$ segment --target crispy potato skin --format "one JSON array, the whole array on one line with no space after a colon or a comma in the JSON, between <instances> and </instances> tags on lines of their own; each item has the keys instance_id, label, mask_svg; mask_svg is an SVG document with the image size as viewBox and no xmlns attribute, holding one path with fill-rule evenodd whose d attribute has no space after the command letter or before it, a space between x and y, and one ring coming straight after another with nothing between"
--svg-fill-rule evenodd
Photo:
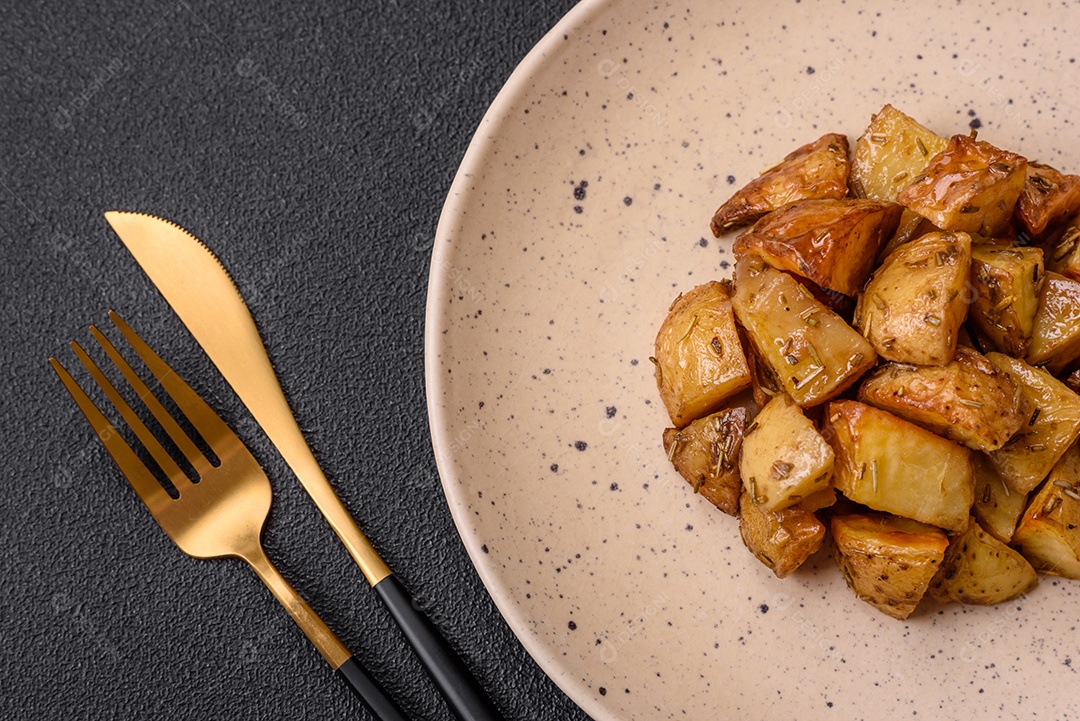
<instances>
[{"instance_id":1,"label":"crispy potato skin","mask_svg":"<svg viewBox=\"0 0 1080 721\"><path fill-rule=\"evenodd\" d=\"M944 532L932 526L884 514L847 514L832 516L830 527L836 549L836 559L848 585L859 598L886 614L900 620L907 619L916 608L941 564L949 542Z\"/></svg>"},{"instance_id":2,"label":"crispy potato skin","mask_svg":"<svg viewBox=\"0 0 1080 721\"><path fill-rule=\"evenodd\" d=\"M1020 417L1017 401L1017 387L1010 377L972 349L957 346L955 358L944 366L915 366L888 362L863 381L858 394L859 400L892 413L904 419L975 450L990 451L1001 448L1016 432L1025 420Z\"/></svg>"},{"instance_id":3,"label":"crispy potato skin","mask_svg":"<svg viewBox=\"0 0 1080 721\"><path fill-rule=\"evenodd\" d=\"M878 113L874 114L868 127L855 144L851 165L851 186L856 197L895 202L899 192L927 167L934 156L944 150L949 142L887 103Z\"/></svg>"},{"instance_id":4,"label":"crispy potato skin","mask_svg":"<svg viewBox=\"0 0 1080 721\"><path fill-rule=\"evenodd\" d=\"M767 365L782 389L804 408L820 404L842 392L875 363L876 355L868 342L838 316L819 302L791 276L756 259L739 258L735 270L735 293L732 299L732 306L756 353Z\"/></svg>"},{"instance_id":5,"label":"crispy potato skin","mask_svg":"<svg viewBox=\"0 0 1080 721\"><path fill-rule=\"evenodd\" d=\"M823 288L849 296L858 294L871 272L879 251L896 230L903 208L895 203L853 199L826 199L793 202L763 217L750 229L736 239L732 251L737 255L756 255L773 266L807 278Z\"/></svg>"},{"instance_id":6,"label":"crispy potato skin","mask_svg":"<svg viewBox=\"0 0 1080 721\"><path fill-rule=\"evenodd\" d=\"M977 453L973 456L975 472L975 501L972 508L972 514L986 531L1003 543L1010 543L1020 517L1027 506L1027 495L1010 490L988 458L983 453Z\"/></svg>"},{"instance_id":7,"label":"crispy potato skin","mask_svg":"<svg viewBox=\"0 0 1080 721\"><path fill-rule=\"evenodd\" d=\"M844 198L846 194L850 167L848 157L848 139L842 134L830 133L792 152L779 163L739 190L716 211L710 225L716 238L737 226L749 224L790 202L807 199Z\"/></svg>"},{"instance_id":8,"label":"crispy potato skin","mask_svg":"<svg viewBox=\"0 0 1080 721\"><path fill-rule=\"evenodd\" d=\"M991 363L1009 374L1019 387L1021 416L1029 419L1005 446L988 454L996 469L1011 490L1026 494L1041 482L1080 434L1080 397L1043 369L1033 367L1021 360L999 353L989 353L986 357Z\"/></svg>"},{"instance_id":9,"label":"crispy potato skin","mask_svg":"<svg viewBox=\"0 0 1080 721\"><path fill-rule=\"evenodd\" d=\"M664 448L675 468L700 495L728 515L737 516L742 486L739 473L739 462L743 438L749 417L748 409L744 407L733 407L694 421L681 430L669 428L664 431L663 440Z\"/></svg>"},{"instance_id":10,"label":"crispy potato skin","mask_svg":"<svg viewBox=\"0 0 1080 721\"><path fill-rule=\"evenodd\" d=\"M833 448L835 455L833 482L836 488L849 499L875 509L954 531L961 531L966 527L974 497L973 471L970 451L885 411L854 401L841 400L828 403L822 434Z\"/></svg>"},{"instance_id":11,"label":"crispy potato skin","mask_svg":"<svg viewBox=\"0 0 1080 721\"><path fill-rule=\"evenodd\" d=\"M1030 162L1027 168L1024 186L1015 209L1015 217L1033 238L1038 238L1060 221L1080 210L1080 176L1066 174L1042 163Z\"/></svg>"},{"instance_id":12,"label":"crispy potato skin","mask_svg":"<svg viewBox=\"0 0 1080 721\"><path fill-rule=\"evenodd\" d=\"M1074 280L1080 280L1080 226L1074 225L1066 229L1060 238L1055 242L1047 245L1044 254L1046 268Z\"/></svg>"},{"instance_id":13,"label":"crispy potato skin","mask_svg":"<svg viewBox=\"0 0 1080 721\"><path fill-rule=\"evenodd\" d=\"M940 604L955 601L966 604L991 605L1009 600L1029 591L1037 584L1038 578L1034 568L1023 556L987 532L973 519L966 530L951 539L939 569L928 589L929 595Z\"/></svg>"},{"instance_id":14,"label":"crispy potato skin","mask_svg":"<svg viewBox=\"0 0 1080 721\"><path fill-rule=\"evenodd\" d=\"M1050 373L1057 375L1066 369L1080 357L1080 282L1052 272L1047 272L1040 292L1039 307L1035 317L1026 360L1033 365L1044 365Z\"/></svg>"},{"instance_id":15,"label":"crispy potato skin","mask_svg":"<svg viewBox=\"0 0 1080 721\"><path fill-rule=\"evenodd\" d=\"M1071 494L1080 494L1080 447L1074 444L1061 458L1038 493L1034 495L1013 536L1013 543L1019 550L1037 569L1047 573L1080 580L1080 502Z\"/></svg>"},{"instance_id":16,"label":"crispy potato skin","mask_svg":"<svg viewBox=\"0 0 1080 721\"><path fill-rule=\"evenodd\" d=\"M1033 331L1039 300L1038 288L1044 273L1043 254L1040 248L1033 247L1015 248L980 245L972 247L971 281L976 295L969 309L969 316L978 330L993 342L997 349L1017 357L1024 357Z\"/></svg>"},{"instance_id":17,"label":"crispy potato skin","mask_svg":"<svg viewBox=\"0 0 1080 721\"><path fill-rule=\"evenodd\" d=\"M966 318L968 309L964 291L969 276L971 260L970 237L965 233L935 232L912 241L895 250L874 273L856 306L855 325L884 359L919 365L943 365L952 360L956 348L959 329Z\"/></svg>"},{"instance_id":18,"label":"crispy potato skin","mask_svg":"<svg viewBox=\"0 0 1080 721\"><path fill-rule=\"evenodd\" d=\"M897 200L911 210L928 219L943 230L968 232L994 237L1007 229L1025 182L1027 162L1023 157L997 148L983 141L978 141L964 135L954 135L944 149L932 158L924 172L898 193Z\"/></svg>"},{"instance_id":19,"label":"crispy potato skin","mask_svg":"<svg viewBox=\"0 0 1080 721\"><path fill-rule=\"evenodd\" d=\"M740 535L745 545L757 559L770 568L778 578L783 578L799 567L822 546L825 534L825 527L814 514L796 505L772 513L754 504L744 490L741 502L740 523Z\"/></svg>"},{"instance_id":20,"label":"crispy potato skin","mask_svg":"<svg viewBox=\"0 0 1080 721\"><path fill-rule=\"evenodd\" d=\"M804 499L828 488L834 460L833 450L820 435L814 425L787 394L778 394L762 409L746 434L739 464L739 474L754 503L767 512L775 512L800 502Z\"/></svg>"},{"instance_id":21,"label":"crispy potato skin","mask_svg":"<svg viewBox=\"0 0 1080 721\"><path fill-rule=\"evenodd\" d=\"M749 367L743 355L735 324L728 292L723 283L709 282L695 288L675 301L659 330L655 343L655 356L660 394L673 424L679 428L722 407L726 400L750 385Z\"/></svg>"}]
</instances>

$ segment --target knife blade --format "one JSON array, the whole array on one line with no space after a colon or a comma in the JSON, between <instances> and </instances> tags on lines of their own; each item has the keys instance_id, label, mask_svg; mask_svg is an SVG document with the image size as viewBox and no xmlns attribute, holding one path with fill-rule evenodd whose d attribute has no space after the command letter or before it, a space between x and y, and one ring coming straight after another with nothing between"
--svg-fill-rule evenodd
<instances>
[{"instance_id":1,"label":"knife blade","mask_svg":"<svg viewBox=\"0 0 1080 721\"><path fill-rule=\"evenodd\" d=\"M152 215L126 211L106 211L106 220L224 377L285 460L388 609L446 699L450 708L461 721L498 721L502 719L464 663L415 603L350 515L323 472L301 432L274 371L254 321L233 280L218 259L199 239L175 223Z\"/></svg>"}]
</instances>

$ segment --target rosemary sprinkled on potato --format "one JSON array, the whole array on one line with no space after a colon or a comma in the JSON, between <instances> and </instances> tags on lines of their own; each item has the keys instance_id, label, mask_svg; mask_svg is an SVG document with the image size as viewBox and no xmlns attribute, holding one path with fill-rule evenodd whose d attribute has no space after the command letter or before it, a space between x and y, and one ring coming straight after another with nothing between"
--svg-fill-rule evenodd
<instances>
[{"instance_id":1,"label":"rosemary sprinkled on potato","mask_svg":"<svg viewBox=\"0 0 1080 721\"><path fill-rule=\"evenodd\" d=\"M1053 485L1060 488L1064 488L1071 489L1073 485L1065 481L1058 480L1053 481Z\"/></svg>"},{"instance_id":2,"label":"rosemary sprinkled on potato","mask_svg":"<svg viewBox=\"0 0 1080 721\"><path fill-rule=\"evenodd\" d=\"M966 204L958 211L962 214L971 214L979 212L980 208L972 204Z\"/></svg>"},{"instance_id":3,"label":"rosemary sprinkled on potato","mask_svg":"<svg viewBox=\"0 0 1080 721\"><path fill-rule=\"evenodd\" d=\"M677 451L679 445L682 439L681 436L681 432L676 433L669 448L667 456L669 462L673 462L674 457Z\"/></svg>"},{"instance_id":4,"label":"rosemary sprinkled on potato","mask_svg":"<svg viewBox=\"0 0 1080 721\"><path fill-rule=\"evenodd\" d=\"M886 310L887 306L886 302L882 299L880 295L876 293L872 293L871 299L879 310Z\"/></svg>"},{"instance_id":5,"label":"rosemary sprinkled on potato","mask_svg":"<svg viewBox=\"0 0 1080 721\"><path fill-rule=\"evenodd\" d=\"M1032 444L1027 447L1027 449L1032 452L1043 452L1046 448L1044 444Z\"/></svg>"},{"instance_id":6,"label":"rosemary sprinkled on potato","mask_svg":"<svg viewBox=\"0 0 1080 721\"><path fill-rule=\"evenodd\" d=\"M897 183L907 178L910 174L906 171L903 171L893 176L892 182Z\"/></svg>"},{"instance_id":7,"label":"rosemary sprinkled on potato","mask_svg":"<svg viewBox=\"0 0 1080 721\"><path fill-rule=\"evenodd\" d=\"M1063 494L1073 499L1073 500L1080 501L1080 493L1072 489L1063 489Z\"/></svg>"},{"instance_id":8,"label":"rosemary sprinkled on potato","mask_svg":"<svg viewBox=\"0 0 1080 721\"><path fill-rule=\"evenodd\" d=\"M794 470L794 464L783 461L777 461L772 464L772 475L774 479L783 480L789 478L791 470Z\"/></svg>"},{"instance_id":9,"label":"rosemary sprinkled on potato","mask_svg":"<svg viewBox=\"0 0 1080 721\"><path fill-rule=\"evenodd\" d=\"M886 144L888 141L888 137L884 135L878 134L872 134L869 139L874 143L880 145Z\"/></svg>"},{"instance_id":10,"label":"rosemary sprinkled on potato","mask_svg":"<svg viewBox=\"0 0 1080 721\"><path fill-rule=\"evenodd\" d=\"M789 354L784 357L790 365L798 365L798 360L794 354Z\"/></svg>"},{"instance_id":11,"label":"rosemary sprinkled on potato","mask_svg":"<svg viewBox=\"0 0 1080 721\"><path fill-rule=\"evenodd\" d=\"M662 368L660 365L658 360L653 356L649 356L648 360L655 366L656 374L656 380L657 386L659 389L662 385Z\"/></svg>"},{"instance_id":12,"label":"rosemary sprinkled on potato","mask_svg":"<svg viewBox=\"0 0 1080 721\"><path fill-rule=\"evenodd\" d=\"M710 346L712 350L718 357L722 357L724 351L723 346L718 336L714 336L710 342Z\"/></svg>"},{"instance_id":13,"label":"rosemary sprinkled on potato","mask_svg":"<svg viewBox=\"0 0 1080 721\"><path fill-rule=\"evenodd\" d=\"M685 341L689 336L694 329L698 321L698 316L696 313L692 318L684 334L680 340L680 343Z\"/></svg>"},{"instance_id":14,"label":"rosemary sprinkled on potato","mask_svg":"<svg viewBox=\"0 0 1080 721\"><path fill-rule=\"evenodd\" d=\"M1051 513L1060 505L1062 501L1060 496L1054 496L1045 503L1042 509L1042 514L1047 515Z\"/></svg>"},{"instance_id":15,"label":"rosemary sprinkled on potato","mask_svg":"<svg viewBox=\"0 0 1080 721\"><path fill-rule=\"evenodd\" d=\"M984 504L989 503L991 496L991 485L988 483L984 488L982 495L981 502Z\"/></svg>"},{"instance_id":16,"label":"rosemary sprinkled on potato","mask_svg":"<svg viewBox=\"0 0 1080 721\"><path fill-rule=\"evenodd\" d=\"M1031 416L1028 423L1029 427L1034 425L1038 418L1041 412L1041 407L1036 407Z\"/></svg>"},{"instance_id":17,"label":"rosemary sprinkled on potato","mask_svg":"<svg viewBox=\"0 0 1080 721\"><path fill-rule=\"evenodd\" d=\"M701 474L696 478L692 488L694 494L698 494L703 486L707 480L703 474Z\"/></svg>"},{"instance_id":18,"label":"rosemary sprinkled on potato","mask_svg":"<svg viewBox=\"0 0 1080 721\"><path fill-rule=\"evenodd\" d=\"M922 139L917 137L916 139L916 143L922 155L926 157L930 154Z\"/></svg>"},{"instance_id":19,"label":"rosemary sprinkled on potato","mask_svg":"<svg viewBox=\"0 0 1080 721\"><path fill-rule=\"evenodd\" d=\"M982 408L984 404L980 402L968 399L958 399L958 402L966 406L977 408Z\"/></svg>"},{"instance_id":20,"label":"rosemary sprinkled on potato","mask_svg":"<svg viewBox=\"0 0 1080 721\"><path fill-rule=\"evenodd\" d=\"M837 422L841 417L841 413L837 412L832 415L829 420L833 423Z\"/></svg>"},{"instance_id":21,"label":"rosemary sprinkled on potato","mask_svg":"<svg viewBox=\"0 0 1080 721\"><path fill-rule=\"evenodd\" d=\"M809 299L814 299L812 294L804 285L800 284L798 286L799 290L805 297Z\"/></svg>"},{"instance_id":22,"label":"rosemary sprinkled on potato","mask_svg":"<svg viewBox=\"0 0 1080 721\"><path fill-rule=\"evenodd\" d=\"M871 467L872 477L872 486L874 494L878 494L878 463L877 459L873 459Z\"/></svg>"},{"instance_id":23,"label":"rosemary sprinkled on potato","mask_svg":"<svg viewBox=\"0 0 1080 721\"><path fill-rule=\"evenodd\" d=\"M749 435L755 431L758 427L757 421L753 421L749 427L747 427L744 433L744 436Z\"/></svg>"},{"instance_id":24,"label":"rosemary sprinkled on potato","mask_svg":"<svg viewBox=\"0 0 1080 721\"><path fill-rule=\"evenodd\" d=\"M819 365L805 377L794 385L795 390L799 390L805 386L824 371L824 366Z\"/></svg>"},{"instance_id":25,"label":"rosemary sprinkled on potato","mask_svg":"<svg viewBox=\"0 0 1080 721\"><path fill-rule=\"evenodd\" d=\"M781 292L778 297L779 297L780 302L784 305L788 305L788 301L787 297L785 293Z\"/></svg>"},{"instance_id":26,"label":"rosemary sprinkled on potato","mask_svg":"<svg viewBox=\"0 0 1080 721\"><path fill-rule=\"evenodd\" d=\"M924 321L929 324L936 327L940 325L942 321L940 317L928 314L924 317Z\"/></svg>"},{"instance_id":27,"label":"rosemary sprinkled on potato","mask_svg":"<svg viewBox=\"0 0 1080 721\"><path fill-rule=\"evenodd\" d=\"M1014 168L1006 163L1000 161L990 162L990 167L1000 171L1004 173L1011 173Z\"/></svg>"},{"instance_id":28,"label":"rosemary sprinkled on potato","mask_svg":"<svg viewBox=\"0 0 1080 721\"><path fill-rule=\"evenodd\" d=\"M681 291L671 304L668 309L669 312L674 309L675 305L681 300L683 296L683 294Z\"/></svg>"}]
</instances>

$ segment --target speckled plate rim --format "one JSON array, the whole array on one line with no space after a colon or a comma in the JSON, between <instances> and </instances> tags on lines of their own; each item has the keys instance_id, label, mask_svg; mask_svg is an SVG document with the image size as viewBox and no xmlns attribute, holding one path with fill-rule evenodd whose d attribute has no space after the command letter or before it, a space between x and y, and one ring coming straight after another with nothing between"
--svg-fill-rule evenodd
<instances>
[{"instance_id":1,"label":"speckled plate rim","mask_svg":"<svg viewBox=\"0 0 1080 721\"><path fill-rule=\"evenodd\" d=\"M609 0L583 0L573 8L535 45L514 70L486 112L472 138L453 181L439 219L432 253L425 318L425 380L429 425L439 473L451 513L460 536L475 568L501 614L529 654L563 691L591 717L600 721L617 721L608 711L598 704L584 684L565 678L559 674L556 656L535 636L526 632L527 620L511 600L511 589L487 562L481 547L485 541L470 530L464 520L469 508L469 502L464 493L464 484L458 482L449 454L439 450L451 448L449 413L437 400L443 380L438 372L438 359L443 349L445 320L442 314L453 288L450 276L442 271L453 249L448 241L458 218L469 206L473 194L469 187L472 178L483 165L491 147L497 140L500 126L509 121L509 110L526 89L533 74L544 67L547 53L554 50L566 31L586 22L607 6Z\"/></svg>"}]
</instances>

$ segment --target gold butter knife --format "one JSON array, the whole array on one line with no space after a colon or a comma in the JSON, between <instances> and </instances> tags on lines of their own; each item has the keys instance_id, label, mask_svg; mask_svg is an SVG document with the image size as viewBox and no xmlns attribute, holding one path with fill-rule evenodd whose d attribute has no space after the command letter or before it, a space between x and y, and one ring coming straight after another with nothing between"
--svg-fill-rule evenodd
<instances>
[{"instance_id":1,"label":"gold butter knife","mask_svg":"<svg viewBox=\"0 0 1080 721\"><path fill-rule=\"evenodd\" d=\"M199 239L172 222L147 214L112 210L105 214L107 221L255 418L307 491L394 618L457 717L463 721L502 721L502 717L459 657L427 617L417 609L411 597L356 524L333 489L306 442L285 397L248 308L223 265Z\"/></svg>"}]
</instances>

